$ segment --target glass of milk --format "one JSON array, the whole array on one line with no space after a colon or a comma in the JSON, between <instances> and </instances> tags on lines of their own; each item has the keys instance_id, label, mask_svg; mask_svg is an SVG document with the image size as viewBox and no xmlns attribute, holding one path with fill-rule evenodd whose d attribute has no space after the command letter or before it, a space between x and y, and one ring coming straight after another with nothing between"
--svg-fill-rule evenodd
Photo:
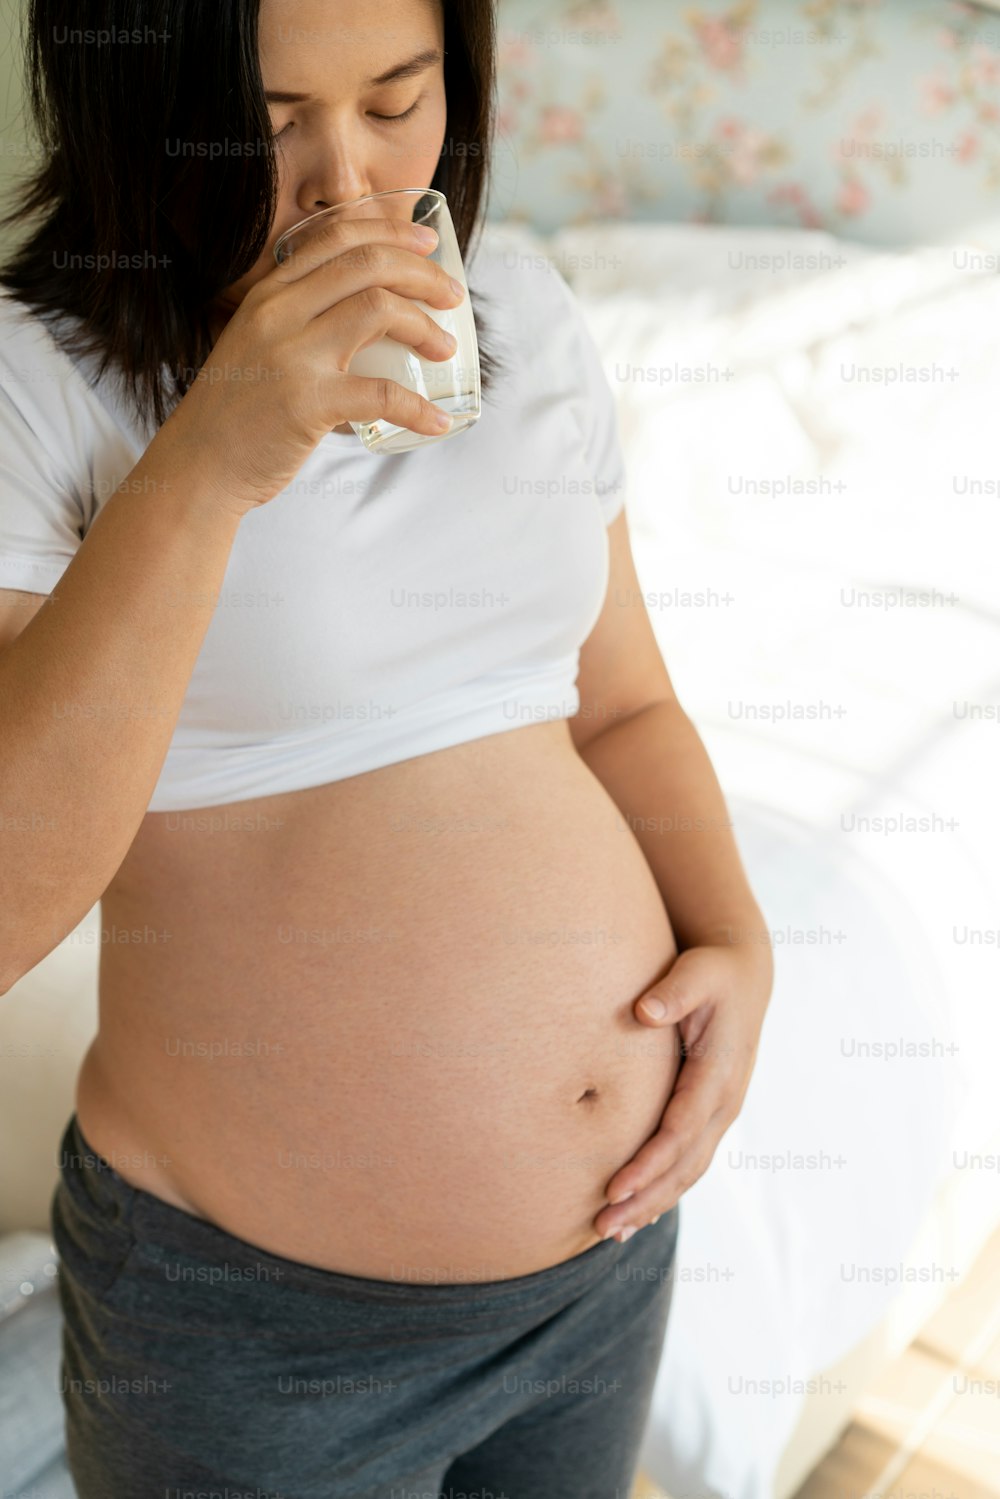
<instances>
[{"instance_id":1,"label":"glass of milk","mask_svg":"<svg viewBox=\"0 0 1000 1499\"><path fill-rule=\"evenodd\" d=\"M349 423L369 451L393 455L427 444L446 440L471 427L481 415L480 363L475 325L463 263L452 218L444 194L431 188L395 189L330 207L301 221L279 237L273 250L279 265L293 248L298 256L313 227L322 225L335 216L395 218L434 228L439 238L436 246L425 258L439 262L445 271L465 287L465 297L457 307L445 309L433 308L419 298L413 300L440 326L453 334L458 344L453 355L445 360L426 361L411 348L385 336L353 354L346 373L366 377L385 377L411 389L449 414L454 419L450 429L439 435L424 435L379 419Z\"/></svg>"}]
</instances>

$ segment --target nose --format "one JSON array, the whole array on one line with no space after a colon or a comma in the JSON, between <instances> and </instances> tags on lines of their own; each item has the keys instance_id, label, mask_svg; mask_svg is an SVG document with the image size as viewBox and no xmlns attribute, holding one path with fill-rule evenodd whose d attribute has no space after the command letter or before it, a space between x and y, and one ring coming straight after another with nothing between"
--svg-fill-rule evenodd
<instances>
[{"instance_id":1,"label":"nose","mask_svg":"<svg viewBox=\"0 0 1000 1499\"><path fill-rule=\"evenodd\" d=\"M336 183L324 182L322 194L317 194L314 186L307 186L297 195L297 203L305 215L319 212L332 206L349 202L368 196L373 190L364 176L360 174L353 174L339 178Z\"/></svg>"},{"instance_id":2,"label":"nose","mask_svg":"<svg viewBox=\"0 0 1000 1499\"><path fill-rule=\"evenodd\" d=\"M297 162L301 175L297 193L297 205L305 215L369 195L373 190L360 143L346 140L328 131L322 139L314 141L313 152L308 162Z\"/></svg>"}]
</instances>

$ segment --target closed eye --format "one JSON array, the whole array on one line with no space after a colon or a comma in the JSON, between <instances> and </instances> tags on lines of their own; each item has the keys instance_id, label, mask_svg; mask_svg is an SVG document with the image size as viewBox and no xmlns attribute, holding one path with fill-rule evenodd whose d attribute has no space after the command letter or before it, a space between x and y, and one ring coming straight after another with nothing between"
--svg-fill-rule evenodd
<instances>
[{"instance_id":1,"label":"closed eye","mask_svg":"<svg viewBox=\"0 0 1000 1499\"><path fill-rule=\"evenodd\" d=\"M418 99L409 109L398 115L392 116L373 114L373 117L388 122L401 122L411 117L418 109L422 99Z\"/></svg>"},{"instance_id":2,"label":"closed eye","mask_svg":"<svg viewBox=\"0 0 1000 1499\"><path fill-rule=\"evenodd\" d=\"M397 123L405 121L414 115L419 108L422 101L422 95L411 107L402 113L394 116L372 113L373 118L389 123ZM290 121L279 131L272 135L271 139L276 140L285 135L292 127L295 121Z\"/></svg>"}]
</instances>

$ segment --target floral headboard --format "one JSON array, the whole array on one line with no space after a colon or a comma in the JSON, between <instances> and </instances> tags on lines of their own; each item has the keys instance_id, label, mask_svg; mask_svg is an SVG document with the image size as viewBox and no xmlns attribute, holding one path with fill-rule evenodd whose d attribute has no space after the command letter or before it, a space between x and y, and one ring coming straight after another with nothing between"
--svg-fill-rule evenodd
<instances>
[{"instance_id":1,"label":"floral headboard","mask_svg":"<svg viewBox=\"0 0 1000 1499\"><path fill-rule=\"evenodd\" d=\"M560 227L608 219L805 226L874 244L913 245L1000 215L1000 12L965 0L548 0L499 0L499 111L489 218L526 223L545 235Z\"/></svg>"}]
</instances>

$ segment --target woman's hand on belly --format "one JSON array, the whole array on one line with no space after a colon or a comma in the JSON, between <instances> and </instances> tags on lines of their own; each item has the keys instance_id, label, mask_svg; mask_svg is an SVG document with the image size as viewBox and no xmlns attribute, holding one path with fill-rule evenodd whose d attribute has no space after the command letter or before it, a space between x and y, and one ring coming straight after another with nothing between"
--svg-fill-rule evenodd
<instances>
[{"instance_id":1,"label":"woman's hand on belly","mask_svg":"<svg viewBox=\"0 0 1000 1499\"><path fill-rule=\"evenodd\" d=\"M596 1230L604 1238L625 1230L625 1238L669 1209L706 1172L723 1134L739 1114L750 1080L773 980L770 950L760 954L730 946L699 945L682 951L668 973L635 1002L633 1013L638 1023L655 1028L677 1025L684 1060L658 1130L608 1183L606 1194L612 1205L594 1219ZM647 998L660 1000L662 1013L652 1016L643 1005Z\"/></svg>"}]
</instances>

